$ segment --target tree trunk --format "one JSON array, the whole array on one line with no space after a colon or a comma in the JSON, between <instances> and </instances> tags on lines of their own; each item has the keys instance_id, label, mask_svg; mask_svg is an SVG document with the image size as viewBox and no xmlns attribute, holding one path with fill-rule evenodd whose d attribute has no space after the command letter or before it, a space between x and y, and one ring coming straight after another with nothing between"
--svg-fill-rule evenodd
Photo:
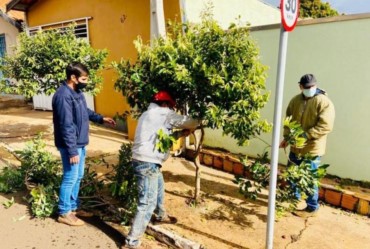
<instances>
[{"instance_id":1,"label":"tree trunk","mask_svg":"<svg viewBox=\"0 0 370 249\"><path fill-rule=\"evenodd\" d=\"M199 198L201 177L201 170L199 160L199 155L194 159L194 163L196 168L195 182L195 186L194 199L196 202Z\"/></svg>"},{"instance_id":2,"label":"tree trunk","mask_svg":"<svg viewBox=\"0 0 370 249\"><path fill-rule=\"evenodd\" d=\"M196 168L195 183L195 185L194 200L196 204L199 199L200 193L201 173L200 163L199 156L202 147L204 136L204 130L203 126L201 126L200 131L200 136L197 135L197 132L194 133L195 141L195 147L194 164Z\"/></svg>"}]
</instances>

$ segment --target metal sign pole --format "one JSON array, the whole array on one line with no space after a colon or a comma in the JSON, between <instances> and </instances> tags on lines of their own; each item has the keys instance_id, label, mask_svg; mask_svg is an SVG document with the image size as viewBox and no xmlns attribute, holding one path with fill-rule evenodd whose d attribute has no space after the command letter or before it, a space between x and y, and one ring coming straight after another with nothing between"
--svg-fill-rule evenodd
<instances>
[{"instance_id":1,"label":"metal sign pole","mask_svg":"<svg viewBox=\"0 0 370 249\"><path fill-rule=\"evenodd\" d=\"M276 191L277 179L278 159L279 153L280 131L281 126L282 106L285 72L286 59L288 38L288 32L284 30L283 26L281 27L279 48L278 65L276 88L275 103L273 126L272 156L271 159L271 169L269 187L268 214L267 226L266 241L266 249L272 249L273 247L274 226L275 218L275 209Z\"/></svg>"},{"instance_id":2,"label":"metal sign pole","mask_svg":"<svg viewBox=\"0 0 370 249\"><path fill-rule=\"evenodd\" d=\"M280 36L278 63L277 78L276 87L275 104L273 126L273 136L272 147L271 166L269 188L268 214L266 238L266 249L272 249L273 247L274 228L275 216L275 208L277 180L278 161L279 151L280 130L281 124L282 105L284 85L286 59L288 38L288 32L293 30L295 28L299 14L300 0L281 0L280 5L280 9L282 18L282 22Z\"/></svg>"}]
</instances>

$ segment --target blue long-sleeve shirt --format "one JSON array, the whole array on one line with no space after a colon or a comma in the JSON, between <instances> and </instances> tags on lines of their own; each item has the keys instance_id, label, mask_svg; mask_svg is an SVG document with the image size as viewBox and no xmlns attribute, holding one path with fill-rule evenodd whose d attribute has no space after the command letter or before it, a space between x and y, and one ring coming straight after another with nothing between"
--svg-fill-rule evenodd
<instances>
[{"instance_id":1,"label":"blue long-sleeve shirt","mask_svg":"<svg viewBox=\"0 0 370 249\"><path fill-rule=\"evenodd\" d=\"M74 90L67 85L64 81L61 86L57 90L53 97L52 102L55 146L59 148L63 148L67 149L70 156L71 157L78 155L77 149L86 146L89 141L89 120L98 123L103 123L103 116L102 116L87 108L85 97L80 90Z\"/></svg>"}]
</instances>

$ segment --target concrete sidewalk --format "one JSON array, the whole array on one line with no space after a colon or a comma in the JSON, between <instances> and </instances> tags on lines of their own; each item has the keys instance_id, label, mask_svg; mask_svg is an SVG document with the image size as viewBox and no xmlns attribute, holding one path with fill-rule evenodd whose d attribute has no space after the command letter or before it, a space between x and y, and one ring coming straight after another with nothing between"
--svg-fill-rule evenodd
<instances>
[{"instance_id":1,"label":"concrete sidewalk","mask_svg":"<svg viewBox=\"0 0 370 249\"><path fill-rule=\"evenodd\" d=\"M194 169L191 163L181 158L170 158L163 168L166 185L166 204L171 213L179 218L179 223L174 226L169 225L164 227L170 230L202 244L208 249L221 248L264 248L265 240L267 212L267 191L265 197L257 202L251 202L238 195L238 187L230 181L234 178L230 174L203 166L202 185L202 191L204 191L204 205L195 208L187 206L184 201L193 189ZM302 219L289 214L275 223L275 229L274 248L300 248L335 249L370 248L370 222L369 218L350 213L323 205L317 217ZM0 141L14 149L22 149L30 138L39 132L44 132L48 150L57 156L59 156L53 144L52 117L51 112L47 112L28 110L0 113ZM122 143L127 142L125 134L113 130L95 126L91 126L90 144L87 148L88 157L108 154L107 158L113 163L117 161L117 154ZM14 227L14 220L6 219L7 213L1 206L0 217L3 231L10 227ZM15 159L2 148L0 152L0 165L5 162L16 163ZM31 220L22 220L23 226L29 226L30 232L37 221ZM2 232L0 239L3 243L4 239L10 239L10 233ZM73 248L59 244L52 248ZM16 248L25 248L26 244L21 244ZM16 246L10 243L8 248L15 248ZM107 242L110 246L101 248L115 248ZM35 248L48 248L41 246L35 246ZM5 197L1 197L0 202L3 202ZM152 248L162 248L159 245ZM52 226L50 222L47 222L48 226ZM39 221L44 226L45 222Z\"/></svg>"}]
</instances>

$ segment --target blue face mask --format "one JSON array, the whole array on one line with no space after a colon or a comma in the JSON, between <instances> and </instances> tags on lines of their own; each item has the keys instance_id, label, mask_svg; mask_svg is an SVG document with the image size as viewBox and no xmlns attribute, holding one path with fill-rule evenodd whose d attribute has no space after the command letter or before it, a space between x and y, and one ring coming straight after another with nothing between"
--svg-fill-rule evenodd
<instances>
[{"instance_id":1,"label":"blue face mask","mask_svg":"<svg viewBox=\"0 0 370 249\"><path fill-rule=\"evenodd\" d=\"M317 88L318 87L312 87L308 89L303 89L303 91L302 91L305 97L309 98L314 96L316 92Z\"/></svg>"}]
</instances>

